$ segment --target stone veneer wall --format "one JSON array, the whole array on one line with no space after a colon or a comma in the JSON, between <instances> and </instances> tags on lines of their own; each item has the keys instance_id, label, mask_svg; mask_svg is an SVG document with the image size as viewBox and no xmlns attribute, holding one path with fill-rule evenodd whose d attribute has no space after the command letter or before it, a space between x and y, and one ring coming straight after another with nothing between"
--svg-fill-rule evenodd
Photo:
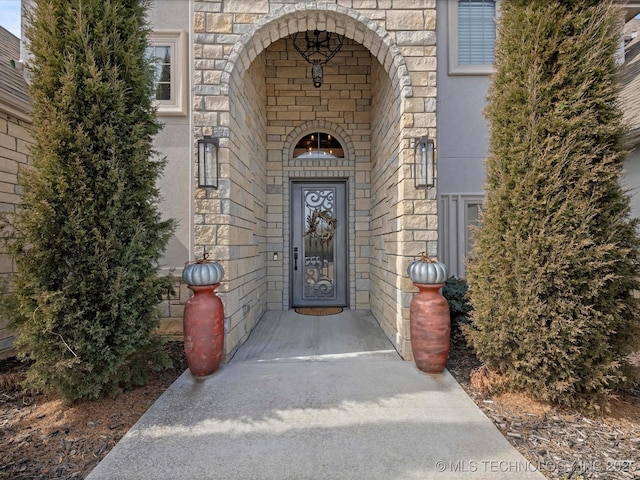
<instances>
[{"instance_id":1,"label":"stone veneer wall","mask_svg":"<svg viewBox=\"0 0 640 480\"><path fill-rule=\"evenodd\" d=\"M201 258L205 252L222 264L225 270L225 276L218 292L223 301L225 312L225 344L224 355L228 359L246 338L266 309L266 157L266 90L264 53L251 64L237 89L233 90L229 96L216 96L212 95L197 97L196 103L208 110L222 110L223 122L228 124L233 135L225 135L219 128L201 127L202 134L213 134L221 137L219 153L219 170L220 176L218 189L196 189L195 220L196 258Z\"/></svg>"},{"instance_id":2,"label":"stone veneer wall","mask_svg":"<svg viewBox=\"0 0 640 480\"><path fill-rule=\"evenodd\" d=\"M244 341L266 309L267 297L266 270L266 160L267 156L265 59L261 53L251 65L244 76L238 97L231 96L231 127L237 133L228 139L236 144L234 149L239 152L236 158L231 157L228 166L232 184L230 200L230 223L228 232L219 230L217 236L220 243L224 237L229 244L228 276L226 281L225 312L228 319L226 341L230 346ZM225 176L224 167L221 176Z\"/></svg>"},{"instance_id":3,"label":"stone veneer wall","mask_svg":"<svg viewBox=\"0 0 640 480\"><path fill-rule=\"evenodd\" d=\"M22 187L17 183L21 171L30 161L29 149L32 142L31 131L32 127L30 122L0 112L0 212L14 212L21 199ZM12 353L11 347L16 333L6 328L7 319L0 318L0 359ZM0 249L0 276L6 278L16 271L12 258Z\"/></svg>"},{"instance_id":4,"label":"stone veneer wall","mask_svg":"<svg viewBox=\"0 0 640 480\"><path fill-rule=\"evenodd\" d=\"M427 192L415 189L413 177L414 173L412 141L405 138L399 144L395 141L401 134L403 127L418 128L425 134L435 137L435 132L428 127L435 126L435 99L414 98L406 99L399 98L393 88L389 77L379 71L380 67L376 62L373 69L374 91L372 138L372 189L371 202L372 294L371 309L386 334L405 358L410 357L409 306L415 288L406 275L407 266L421 252L428 251L430 255L436 255L437 227L435 188ZM427 72L414 74L423 81L435 85L435 79ZM407 161L400 161L401 154ZM428 113L419 113L429 109Z\"/></svg>"},{"instance_id":5,"label":"stone veneer wall","mask_svg":"<svg viewBox=\"0 0 640 480\"><path fill-rule=\"evenodd\" d=\"M408 305L414 289L406 277L406 265L421 251L437 254L437 225L435 191L415 190L412 177L413 149L410 139L428 134L435 139L436 78L435 31L435 0L345 0L309 2L289 0L194 1L194 123L196 136L212 133L221 138L222 167L243 161L249 176L258 182L265 171L258 155L265 140L266 180L261 187L249 182L243 196L257 208L255 224L241 216L250 210L232 189L243 184L231 169L224 170L221 190L197 194L194 207L196 251L211 250L228 264L227 291L224 300L232 316L238 314L250 292L262 292L266 283L267 308L288 308L288 219L287 212L289 179L315 176L349 178L350 200L351 306L365 309L369 298L375 316L405 359L411 356L408 340ZM301 65L276 65L276 61L292 62L285 38L296 32L317 29L344 34L355 52L368 53L370 72L357 81L333 78L341 87L332 90L327 64L321 96L315 99L309 78L304 78ZM353 154L344 163L302 165L289 158L290 148L302 134L319 127L342 134L341 140L353 145ZM263 81L254 66L265 61L267 105L264 114L257 108L242 111L255 116L240 118L234 97L249 86L248 75L259 88ZM241 225L253 225L255 245L232 252L231 230L217 227L232 224L236 218ZM244 151L236 137L250 135L259 148ZM349 95L372 86L369 105ZM247 332L254 320L229 321L229 334L236 325ZM226 354L231 353L243 335L230 335ZM260 278L253 285L245 272L252 272ZM278 263L271 260L274 251L283 252ZM263 218L266 222L265 238L259 230ZM267 119L265 137L260 137L263 120ZM246 156L255 153L255 163L246 163ZM262 205L258 191L262 186L265 196ZM231 211L231 204L237 205L240 211ZM266 60L259 57L266 50ZM350 83L355 88L341 88Z\"/></svg>"},{"instance_id":6,"label":"stone veneer wall","mask_svg":"<svg viewBox=\"0 0 640 480\"><path fill-rule=\"evenodd\" d=\"M374 65L373 74L374 82L373 86L375 102L373 106L372 151L373 161L371 199L371 223L370 227L372 256L371 261L372 288L371 303L371 311L378 320L385 333L396 345L397 350L401 350L400 339L405 336L399 321L397 280L395 264L397 259L396 246L400 229L400 213L398 208L400 181L399 149L397 140L400 130L400 122L401 100L393 89L389 77L383 73L378 65Z\"/></svg>"},{"instance_id":7,"label":"stone veneer wall","mask_svg":"<svg viewBox=\"0 0 640 480\"><path fill-rule=\"evenodd\" d=\"M291 264L289 256L290 227L289 194L290 180L315 178L346 179L348 184L349 304L354 309L369 309L369 238L368 234L370 151L371 56L368 50L351 40L345 39L342 49L324 68L323 87L314 88L310 76L311 67L294 48L292 38L278 40L267 48L267 70L268 166L269 252L280 251L279 261L270 260L269 277L269 309L280 310L289 308L289 271L285 267ZM298 140L309 132L328 131L340 141L345 149L345 159L305 160L292 158L291 153Z\"/></svg>"}]
</instances>

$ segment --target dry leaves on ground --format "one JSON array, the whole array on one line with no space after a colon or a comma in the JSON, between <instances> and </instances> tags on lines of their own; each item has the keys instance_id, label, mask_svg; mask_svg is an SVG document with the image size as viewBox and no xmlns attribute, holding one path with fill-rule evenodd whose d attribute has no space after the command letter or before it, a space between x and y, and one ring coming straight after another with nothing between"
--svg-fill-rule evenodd
<instances>
[{"instance_id":1,"label":"dry leaves on ground","mask_svg":"<svg viewBox=\"0 0 640 480\"><path fill-rule=\"evenodd\" d=\"M85 477L110 450L149 407L185 369L181 342L169 342L164 346L174 362L173 368L160 372L151 372L149 382L146 386L109 398L94 402L83 402L67 407L61 399L41 394L25 392L17 383L24 375L25 366L14 359L0 360L0 450L2 454L0 465L0 479L22 480L43 479L80 479Z\"/></svg>"},{"instance_id":2,"label":"dry leaves on ground","mask_svg":"<svg viewBox=\"0 0 640 480\"><path fill-rule=\"evenodd\" d=\"M472 371L482 367L480 363L461 337L457 336L453 339L448 369L487 416L500 430L511 444L515 446L532 464L532 468L537 469L549 479L606 479L615 480L640 478L640 390L635 387L621 393L610 402L610 413L600 417L585 415L580 412L536 401L526 395L518 393L506 393L494 396L485 393L480 385L471 381ZM506 469L520 467L504 465Z\"/></svg>"}]
</instances>

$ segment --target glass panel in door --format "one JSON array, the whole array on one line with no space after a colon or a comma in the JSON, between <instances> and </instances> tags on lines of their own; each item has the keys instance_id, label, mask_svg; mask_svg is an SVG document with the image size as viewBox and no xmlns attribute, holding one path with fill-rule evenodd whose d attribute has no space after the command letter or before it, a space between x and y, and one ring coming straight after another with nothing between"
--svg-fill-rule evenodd
<instances>
[{"instance_id":1,"label":"glass panel in door","mask_svg":"<svg viewBox=\"0 0 640 480\"><path fill-rule=\"evenodd\" d=\"M346 186L344 182L331 182L327 183L292 183L292 242L292 270L291 274L293 306L346 306L347 279L346 216L345 208Z\"/></svg>"}]
</instances>

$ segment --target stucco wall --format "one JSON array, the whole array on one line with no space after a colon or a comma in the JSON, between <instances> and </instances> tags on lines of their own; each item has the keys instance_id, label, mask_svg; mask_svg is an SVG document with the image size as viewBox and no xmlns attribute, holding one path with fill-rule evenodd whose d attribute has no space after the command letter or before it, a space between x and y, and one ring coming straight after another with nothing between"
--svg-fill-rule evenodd
<instances>
[{"instance_id":1,"label":"stucco wall","mask_svg":"<svg viewBox=\"0 0 640 480\"><path fill-rule=\"evenodd\" d=\"M488 153L488 124L482 112L486 104L487 91L490 83L490 75L449 75L449 66L448 9L446 0L437 0L438 23L437 28L438 89L437 112L438 133L437 142L437 189L439 201L439 259L448 265L450 273L459 276L464 276L465 268L464 260L465 238L464 201L469 198L476 200L482 196L484 180L484 162Z\"/></svg>"},{"instance_id":2,"label":"stucco wall","mask_svg":"<svg viewBox=\"0 0 640 480\"><path fill-rule=\"evenodd\" d=\"M184 263L190 260L191 232L190 212L193 199L192 182L194 156L191 131L189 107L191 102L187 101L187 110L184 115L168 116L159 111L158 118L164 127L155 137L154 146L162 155L166 156L167 162L164 172L158 183L163 197L161 207L164 218L173 218L179 221L161 261L164 271L175 269L178 276ZM153 31L164 30L181 30L186 32L187 52L191 39L188 33L190 29L190 15L189 0L155 0L150 6L148 20ZM188 89L189 83L189 68L178 72L183 78ZM185 65L189 65L191 59L185 58Z\"/></svg>"},{"instance_id":3,"label":"stucco wall","mask_svg":"<svg viewBox=\"0 0 640 480\"><path fill-rule=\"evenodd\" d=\"M162 335L181 336L183 328L182 321L185 303L192 293L181 282L180 275L185 262L193 260L193 224L191 216L194 195L192 179L194 175L195 153L191 128L191 101L187 100L184 115L166 115L159 109L157 116L164 128L154 137L154 146L159 153L166 158L166 165L158 184L162 197L160 208L164 218L171 218L177 220L177 226L160 261L161 272L173 274L175 281L174 292L163 299L159 307L163 318L159 331ZM167 31L185 33L183 49L179 52L174 52L174 61L182 62L183 66L176 73L182 77L184 88L190 90L191 43L193 39L190 33L191 14L190 0L153 0L148 11L148 19L152 32ZM178 92L183 94L189 100L189 92Z\"/></svg>"},{"instance_id":4,"label":"stucco wall","mask_svg":"<svg viewBox=\"0 0 640 480\"><path fill-rule=\"evenodd\" d=\"M448 62L449 46L447 25L448 21L447 0L437 0L438 21L436 30L438 49L437 53L438 65L438 136L437 140L438 160L438 193L482 192L484 177L484 160L487 154L488 126L482 112L486 103L487 90L490 83L490 75L450 75Z\"/></svg>"}]
</instances>

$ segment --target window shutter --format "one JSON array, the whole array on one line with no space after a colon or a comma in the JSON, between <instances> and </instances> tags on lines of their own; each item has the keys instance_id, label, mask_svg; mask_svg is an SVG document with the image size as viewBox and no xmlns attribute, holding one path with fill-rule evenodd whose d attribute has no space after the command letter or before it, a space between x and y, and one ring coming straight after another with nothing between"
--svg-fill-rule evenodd
<instances>
[{"instance_id":1,"label":"window shutter","mask_svg":"<svg viewBox=\"0 0 640 480\"><path fill-rule=\"evenodd\" d=\"M489 65L494 63L494 50L496 35L496 27L495 23L496 9L495 1L489 0L458 0L458 64L473 65Z\"/></svg>"}]
</instances>

